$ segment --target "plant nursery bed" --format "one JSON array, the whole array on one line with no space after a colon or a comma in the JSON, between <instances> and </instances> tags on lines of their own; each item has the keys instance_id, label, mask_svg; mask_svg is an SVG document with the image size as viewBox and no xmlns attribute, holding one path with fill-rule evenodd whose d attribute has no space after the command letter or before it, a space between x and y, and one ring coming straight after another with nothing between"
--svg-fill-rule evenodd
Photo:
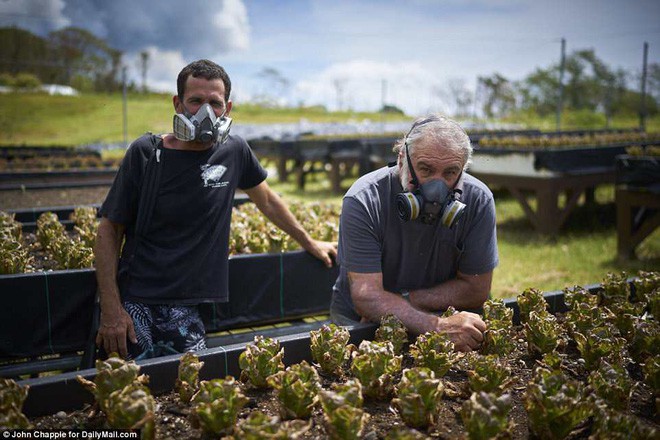
<instances>
[{"instance_id":1,"label":"plant nursery bed","mask_svg":"<svg viewBox=\"0 0 660 440\"><path fill-rule=\"evenodd\" d=\"M650 344L652 353L642 363L632 346L620 349L627 361L623 363L629 387L622 392L629 401L617 409L609 408L610 400L600 393L617 387L598 387L592 376L606 364L568 334L575 318L571 317L565 302L565 291L544 294L543 307L548 310L562 343L549 352L556 354L554 361L531 349L528 324L533 320L528 303L509 299L503 304L517 312L509 319L510 351L499 356L497 361L508 369L506 385L498 395L507 394L509 401L507 438L520 439L535 438L659 438L657 407L658 390L649 385L644 363L658 363L657 348ZM365 394L362 409L366 416L360 437L342 436L333 438L436 438L443 439L466 438L468 434L463 413L474 399L472 378L480 363L488 362L484 353L458 354L447 372L438 376L443 386L442 397L434 412L435 416L429 426L415 430L406 426L393 399L406 369L418 366L419 356L414 353L420 340L411 338L403 346L400 368L391 376L391 383L398 386L379 398ZM31 386L23 409L35 429L98 429L106 427L106 417L92 405L92 396L76 381L73 372L62 377L27 380L18 384ZM141 367L140 373L150 376L149 388L155 397L154 417L156 438L187 438L198 439L217 438L204 433L190 422L194 407L181 401L179 394L172 391L180 359L170 356L138 363ZM573 385L581 389L571 404L565 404L562 415L553 421L548 411L548 426L566 423L562 417L589 408L561 437L548 431L539 435L538 412L534 423L528 405L535 385L544 390L541 399L560 388L568 396ZM238 377L243 370L239 366L241 353L249 351L246 344L206 350L197 353L204 364L199 373L200 381L231 376ZM270 417L281 416L281 404L275 389L254 389L247 379L239 386L248 401L238 414L237 426L244 426L246 419L258 411ZM310 335L299 334L282 337L283 363L289 367L305 360L311 364ZM306 422L306 430L298 438L330 438L327 428L327 414L317 405ZM339 376L320 374L321 390L332 390L336 384L345 384L357 377L349 359L344 365ZM372 340L377 332L375 324L361 324L350 329L350 344L360 344L359 353L364 353L361 341ZM550 381L539 385L540 370L561 374L562 380L552 385ZM95 377L96 370L85 370L79 373L89 381ZM642 319L657 327L657 321L646 310ZM608 290L593 285L588 291L600 295ZM620 351L603 352L603 359L614 359ZM498 416L489 411L483 420L487 424ZM519 319L523 305L528 316L521 325ZM623 419L628 431L619 431ZM603 427L603 419L616 425ZM407 436L393 437L394 433L405 432ZM567 396L556 394L558 401ZM615 314L606 319L616 320Z\"/></svg>"}]
</instances>

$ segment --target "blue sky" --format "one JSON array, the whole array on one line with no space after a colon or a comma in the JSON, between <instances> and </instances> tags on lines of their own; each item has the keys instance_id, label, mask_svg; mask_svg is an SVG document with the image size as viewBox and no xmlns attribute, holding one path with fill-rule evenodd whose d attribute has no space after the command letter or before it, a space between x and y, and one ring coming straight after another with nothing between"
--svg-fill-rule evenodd
<instances>
[{"instance_id":1,"label":"blue sky","mask_svg":"<svg viewBox=\"0 0 660 440\"><path fill-rule=\"evenodd\" d=\"M567 39L567 52L590 48L611 67L625 69L632 73L641 71L643 42L650 43L649 62L660 62L660 1L636 0L442 0L334 0L187 0L0 0L0 25L18 24L40 34L67 25L85 27L123 51L130 75L137 80L139 76L137 53L148 50L152 61L147 82L153 88L174 92L176 73L188 62L201 57L210 58L225 66L233 79L235 104L263 95L290 104L323 104L331 108L378 109L383 99L413 114L435 111L452 112L451 88L474 90L477 76L499 73L512 80L521 79L539 67L546 68L559 61L561 36ZM266 68L274 69L286 82L286 87L261 73Z\"/></svg>"}]
</instances>

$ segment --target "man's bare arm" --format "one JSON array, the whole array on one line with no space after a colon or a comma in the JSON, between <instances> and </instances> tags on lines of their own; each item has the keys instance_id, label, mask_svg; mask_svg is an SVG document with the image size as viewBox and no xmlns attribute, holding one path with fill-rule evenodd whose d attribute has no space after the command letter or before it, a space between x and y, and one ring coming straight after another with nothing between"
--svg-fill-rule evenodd
<instances>
[{"instance_id":1,"label":"man's bare arm","mask_svg":"<svg viewBox=\"0 0 660 440\"><path fill-rule=\"evenodd\" d=\"M457 350L468 351L477 348L483 339L483 333L486 329L486 325L477 314L466 312L461 312L447 318L441 318L433 314L419 309L397 294L383 290L382 273L361 273L349 272L348 276L352 300L359 315L373 322L379 322L381 317L390 314L397 316L411 333L419 334L431 331L441 331L446 333L454 343Z\"/></svg>"},{"instance_id":2,"label":"man's bare arm","mask_svg":"<svg viewBox=\"0 0 660 440\"><path fill-rule=\"evenodd\" d=\"M266 181L264 181L255 187L245 191L261 212L272 222L279 228L289 235L307 251L314 256L322 261L327 267L331 267L337 254L337 244L312 239L311 237L300 224L290 211L282 199L276 193L271 190Z\"/></svg>"},{"instance_id":3,"label":"man's bare arm","mask_svg":"<svg viewBox=\"0 0 660 440\"><path fill-rule=\"evenodd\" d=\"M117 352L123 357L127 357L127 349L126 341L127 335L133 343L137 342L132 321L122 305L116 279L117 275L118 261L125 230L124 225L112 222L105 217L100 220L95 247L95 263L101 310L100 324L96 340L97 345L103 346L107 353Z\"/></svg>"},{"instance_id":4,"label":"man's bare arm","mask_svg":"<svg viewBox=\"0 0 660 440\"><path fill-rule=\"evenodd\" d=\"M430 288L411 291L409 296L411 304L415 307L425 311L434 312L445 310L450 306L460 309L475 309L481 307L488 298L491 287L493 271L484 274L472 275L463 274L459 272L456 278L444 282L436 286Z\"/></svg>"}]
</instances>

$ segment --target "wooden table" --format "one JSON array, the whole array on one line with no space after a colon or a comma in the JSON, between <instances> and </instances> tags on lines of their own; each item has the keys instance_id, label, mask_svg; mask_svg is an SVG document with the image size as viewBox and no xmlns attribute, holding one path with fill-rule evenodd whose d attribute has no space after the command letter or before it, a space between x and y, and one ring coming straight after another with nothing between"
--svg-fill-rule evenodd
<instances>
[{"instance_id":1,"label":"wooden table","mask_svg":"<svg viewBox=\"0 0 660 440\"><path fill-rule=\"evenodd\" d=\"M635 248L660 225L660 193L643 188L637 188L624 185L616 187L617 231L617 253L619 260L635 259Z\"/></svg>"}]
</instances>

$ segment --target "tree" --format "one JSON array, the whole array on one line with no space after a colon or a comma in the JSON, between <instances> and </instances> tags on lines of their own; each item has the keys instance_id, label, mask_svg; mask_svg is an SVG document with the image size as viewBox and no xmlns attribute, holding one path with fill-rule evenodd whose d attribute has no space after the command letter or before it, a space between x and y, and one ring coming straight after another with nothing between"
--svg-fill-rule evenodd
<instances>
[{"instance_id":1,"label":"tree","mask_svg":"<svg viewBox=\"0 0 660 440\"><path fill-rule=\"evenodd\" d=\"M270 67L264 67L257 75L263 83L262 91L257 95L256 99L266 105L276 106L282 103L288 90L290 83L277 69Z\"/></svg>"},{"instance_id":2,"label":"tree","mask_svg":"<svg viewBox=\"0 0 660 440\"><path fill-rule=\"evenodd\" d=\"M516 100L514 88L511 82L497 72L490 77L484 76L478 76L478 81L482 89L483 111L487 117L505 116L515 109Z\"/></svg>"}]
</instances>

